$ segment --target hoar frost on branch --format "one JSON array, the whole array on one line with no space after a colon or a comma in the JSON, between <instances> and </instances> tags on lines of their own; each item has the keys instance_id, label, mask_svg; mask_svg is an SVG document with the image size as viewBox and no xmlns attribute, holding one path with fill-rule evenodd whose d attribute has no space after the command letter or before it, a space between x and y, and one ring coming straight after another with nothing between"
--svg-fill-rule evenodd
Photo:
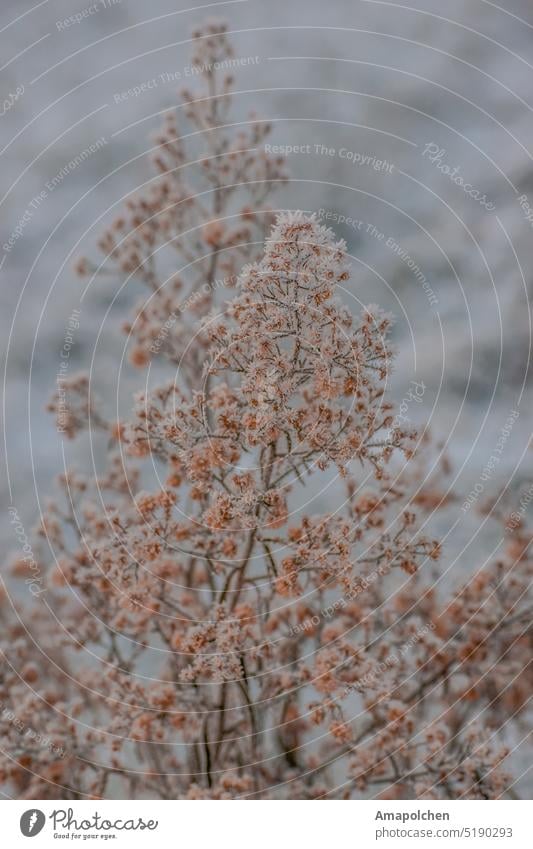
<instances>
[{"instance_id":1,"label":"hoar frost on branch","mask_svg":"<svg viewBox=\"0 0 533 849\"><path fill-rule=\"evenodd\" d=\"M223 26L212 22L196 34L194 64L203 67L204 91L185 93L185 114L206 146L205 158L192 170L174 118L167 119L154 160L159 176L146 193L133 199L102 240L104 263L80 262L81 273L130 276L149 292L124 330L132 337L132 362L141 367L154 358L170 364L170 379L138 395L130 421L110 421L96 404L84 375L65 381L67 435L74 438L90 425L109 435L107 472L95 480L72 470L60 479L64 497L49 503L38 532L42 543L38 564L46 578L46 595L22 621L3 610L4 637L0 700L26 723L43 731L54 745L45 747L26 737L2 714L1 781L22 798L357 798L378 794L388 798L491 798L504 794L511 783L503 765L508 717L520 728L531 683L524 660L530 650L529 533L521 525L498 562L485 568L448 600L433 586L431 563L439 561L439 545L418 529L440 500L416 477L415 435L399 425L385 392L393 358L388 339L391 318L372 306L353 316L337 295L351 282L346 246L314 218L295 211L275 215L264 203L275 184L286 180L282 162L254 149L269 130L255 118L245 131L226 126L232 79L219 79L212 66L233 55ZM146 468L157 468L159 484L146 489ZM235 291L224 303L219 278ZM25 562L17 561L13 572L24 578Z\"/></svg>"}]
</instances>

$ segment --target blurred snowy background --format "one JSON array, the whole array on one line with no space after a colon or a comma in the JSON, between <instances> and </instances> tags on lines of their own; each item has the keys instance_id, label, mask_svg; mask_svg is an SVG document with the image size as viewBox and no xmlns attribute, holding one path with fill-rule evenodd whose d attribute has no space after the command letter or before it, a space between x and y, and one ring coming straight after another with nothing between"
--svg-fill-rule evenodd
<instances>
[{"instance_id":1,"label":"blurred snowy background","mask_svg":"<svg viewBox=\"0 0 533 849\"><path fill-rule=\"evenodd\" d=\"M0 114L1 188L1 335L6 358L4 420L9 473L2 476L2 538L8 550L15 546L6 511L12 502L30 528L66 455L83 465L92 460L75 446L63 443L44 407L53 390L71 310L82 309L70 360L71 371L93 367L93 388L127 414L140 374L122 359L124 342L118 329L139 292L125 288L116 299L117 281L97 280L79 301L87 283L71 271L77 255L95 256L95 241L120 208L122 199L153 174L144 155L162 112L177 102L178 77L190 62L190 31L209 14L228 20L237 57L259 57L237 71L234 121L246 120L251 110L273 122L272 144L301 146L287 157L292 181L277 194L277 206L324 212L329 223L347 240L354 271L347 299L353 307L373 301L395 312L398 361L390 394L400 403L413 379L427 386L421 404L410 404L409 417L448 445L459 490L466 496L479 479L512 409L520 412L486 492L510 480L517 491L528 474L527 466L518 467L530 437L531 382L528 374L533 233L526 206L533 203L533 6L525 0L507 0L504 7L485 0L418 1L418 7L380 0L250 0L205 4L167 0L41 0L3 0L1 10L2 82ZM454 578L481 566L494 541L491 531L477 535L480 518L461 514L459 502L450 515L445 551ZM106 141L50 191L45 187L75 156L102 137ZM155 79L158 83L130 96L123 93Z\"/></svg>"}]
</instances>

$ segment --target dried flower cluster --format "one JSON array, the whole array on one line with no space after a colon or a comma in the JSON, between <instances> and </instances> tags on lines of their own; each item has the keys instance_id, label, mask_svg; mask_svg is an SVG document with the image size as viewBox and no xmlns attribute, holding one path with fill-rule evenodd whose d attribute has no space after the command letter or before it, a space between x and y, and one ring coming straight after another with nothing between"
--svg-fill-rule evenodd
<instances>
[{"instance_id":1,"label":"dried flower cluster","mask_svg":"<svg viewBox=\"0 0 533 849\"><path fill-rule=\"evenodd\" d=\"M512 782L502 764L507 754L501 730L511 717L519 730L532 681L525 660L531 649L530 534L522 523L502 560L480 572L449 601L434 588L430 564L439 559L439 545L420 532L416 513L430 512L438 501L431 492L414 494L413 435L395 424L395 411L384 395L392 357L388 339L390 318L371 306L354 318L337 296L350 282L345 245L313 218L298 212L273 216L263 204L273 183L283 178L283 164L252 150L267 130L257 122L231 140L225 127L231 79L220 82L210 66L231 54L222 25L210 24L196 35L195 63L203 66L208 95L186 95L188 116L209 146L196 183L184 183L189 167L174 121L167 121L155 160L161 176L145 197L134 200L100 246L122 275L137 275L150 290L127 329L133 338L133 359L138 366L163 353L173 364L170 380L138 395L130 422L108 422L89 397L86 379L74 377L65 388L69 409L67 435L74 436L91 423L109 434L107 473L97 480L72 472L60 479L64 497L49 504L38 532L43 544L37 558L47 588L23 623L3 603L4 629L0 702L50 740L54 747L27 739L3 714L0 780L22 798L358 798L379 794L386 798L490 798L505 794ZM224 305L216 304L213 282L220 275L236 284L236 294ZM174 272L163 280L155 264L163 251L174 251ZM28 568L19 560L14 571L24 579ZM236 198L249 194L244 208Z\"/></svg>"}]
</instances>

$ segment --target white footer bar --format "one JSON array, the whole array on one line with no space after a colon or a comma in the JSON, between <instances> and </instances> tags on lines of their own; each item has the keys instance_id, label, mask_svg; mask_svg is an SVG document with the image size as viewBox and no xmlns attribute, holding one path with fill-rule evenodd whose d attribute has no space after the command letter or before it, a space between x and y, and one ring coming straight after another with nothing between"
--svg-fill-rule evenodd
<instances>
[{"instance_id":1,"label":"white footer bar","mask_svg":"<svg viewBox=\"0 0 533 849\"><path fill-rule=\"evenodd\" d=\"M164 801L37 801L33 802L5 801L1 809L2 819L1 844L6 847L30 846L36 849L66 845L137 847L200 849L317 849L325 849L336 844L346 849L365 849L371 846L415 849L419 847L497 847L519 849L533 849L533 803L524 801L387 802L376 801Z\"/></svg>"}]
</instances>

